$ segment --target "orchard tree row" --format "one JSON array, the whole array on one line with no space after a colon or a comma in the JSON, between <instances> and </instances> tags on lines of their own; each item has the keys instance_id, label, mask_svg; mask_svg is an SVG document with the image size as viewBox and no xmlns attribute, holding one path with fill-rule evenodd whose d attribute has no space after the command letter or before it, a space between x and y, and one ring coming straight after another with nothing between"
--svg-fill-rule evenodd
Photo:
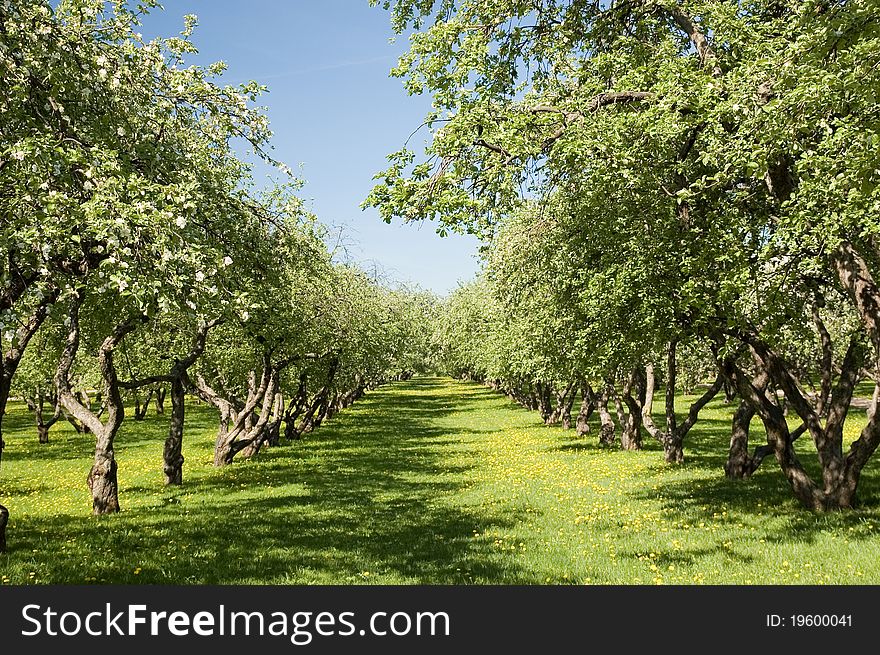
<instances>
[{"instance_id":1,"label":"orchard tree row","mask_svg":"<svg viewBox=\"0 0 880 655\"><path fill-rule=\"evenodd\" d=\"M386 218L436 219L441 232L463 229L485 240L486 279L460 290L449 302L440 329L447 369L499 385L550 420L569 422L574 402L599 411L604 441L613 439L612 413L617 415L623 448L639 448L642 428L662 442L667 461L681 462L686 435L711 397L723 389L739 397L727 473L735 478L749 475L767 454L774 456L798 501L820 511L854 506L860 474L880 443L876 391L859 438L845 445L842 432L857 382L877 378L880 342L880 119L880 17L874 0L535 0L385 0L396 30L416 29L410 49L395 70L410 92L432 94L434 108L423 124L432 137L424 155L405 147L394 154L367 201ZM675 415L675 390L697 380L709 383L683 417ZM747 427L756 416L766 431L766 442L750 453ZM798 438L812 442L818 466L805 466L793 447ZM655 388L665 396L663 421L652 417Z\"/></svg>"},{"instance_id":2,"label":"orchard tree row","mask_svg":"<svg viewBox=\"0 0 880 655\"><path fill-rule=\"evenodd\" d=\"M190 38L196 20L189 16L180 37L145 41L138 31L140 17L156 3L106 3L100 0L0 2L0 355L0 451L2 455L2 420L11 396L23 398L35 416L35 440L48 441L52 424L65 419L95 440L94 462L88 477L95 515L119 511L115 439L133 403L135 420L143 417L152 399L162 414L168 401L170 425L162 462L166 484L182 483L184 421L188 395L216 408L219 418L214 463L221 467L286 438L295 440L384 380L411 374L419 365L432 300L423 294L384 288L355 268L335 261L322 227L294 195L298 184L267 152L270 133L264 111L253 105L263 88L251 82L237 87L220 84L223 63L202 67L184 63L195 50ZM251 160L276 165L283 180L267 191L254 188ZM0 551L5 546L6 508L0 507ZM240 158L233 147L244 142L254 155Z\"/></svg>"}]
</instances>

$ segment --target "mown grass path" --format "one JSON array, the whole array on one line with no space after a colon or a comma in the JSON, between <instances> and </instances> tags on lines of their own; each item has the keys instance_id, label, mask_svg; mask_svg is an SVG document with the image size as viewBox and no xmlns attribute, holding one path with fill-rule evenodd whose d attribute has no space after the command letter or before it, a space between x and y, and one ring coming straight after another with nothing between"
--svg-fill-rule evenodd
<instances>
[{"instance_id":1,"label":"mown grass path","mask_svg":"<svg viewBox=\"0 0 880 655\"><path fill-rule=\"evenodd\" d=\"M0 481L0 496L12 512L9 554L0 556L0 575L4 584L110 582L137 583L564 583L880 583L880 499L876 461L864 479L865 510L817 517L798 508L771 460L749 482L727 482L721 473L731 409L714 402L688 444L686 466L667 467L655 445L637 454L600 449L593 438L542 426L536 417L482 386L443 378L423 377L377 389L305 440L266 451L254 460L218 470L210 466L216 416L208 408L194 406L188 415L183 488L164 488L160 464L166 421L160 417L126 424L117 446L123 513L93 519L85 483L93 445L89 439L61 429L42 447L21 407L12 412Z\"/></svg>"}]
</instances>

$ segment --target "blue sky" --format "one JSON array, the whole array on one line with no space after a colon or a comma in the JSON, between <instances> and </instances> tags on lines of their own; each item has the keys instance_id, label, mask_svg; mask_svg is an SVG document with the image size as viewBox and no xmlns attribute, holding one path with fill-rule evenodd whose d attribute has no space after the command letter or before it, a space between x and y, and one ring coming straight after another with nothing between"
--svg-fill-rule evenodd
<instances>
[{"instance_id":1,"label":"blue sky","mask_svg":"<svg viewBox=\"0 0 880 655\"><path fill-rule=\"evenodd\" d=\"M274 133L274 156L288 164L307 183L300 194L325 224L342 228L350 257L372 271L376 266L390 281L412 282L441 294L475 275L477 240L463 236L438 237L433 223L386 225L373 210L360 211L359 206L373 185L372 176L385 168L385 155L400 148L408 136L421 122L430 107L429 97L407 96L400 79L390 78L388 73L408 44L404 36L392 45L388 13L377 7L369 7L367 0L166 0L164 12L156 10L144 20L143 35L175 36L182 28L183 14L197 14L200 23L192 39L200 51L193 64L224 60L229 68L224 77L230 84L253 79L270 87L261 104L266 104ZM410 145L424 143L423 132Z\"/></svg>"}]
</instances>

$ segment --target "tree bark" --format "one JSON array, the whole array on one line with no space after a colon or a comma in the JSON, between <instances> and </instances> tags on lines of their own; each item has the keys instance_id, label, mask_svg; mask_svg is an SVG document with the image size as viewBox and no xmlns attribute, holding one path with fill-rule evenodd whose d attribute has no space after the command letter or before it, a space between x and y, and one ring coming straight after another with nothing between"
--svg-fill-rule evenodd
<instances>
[{"instance_id":1,"label":"tree bark","mask_svg":"<svg viewBox=\"0 0 880 655\"><path fill-rule=\"evenodd\" d=\"M160 416L165 415L165 401L167 393L167 387L161 386L156 390L155 399L155 404L156 414Z\"/></svg>"},{"instance_id":2,"label":"tree bark","mask_svg":"<svg viewBox=\"0 0 880 655\"><path fill-rule=\"evenodd\" d=\"M749 437L751 420L756 412L752 404L743 398L733 416L729 451L727 460L724 467L726 477L733 479L742 479L750 477L757 469L766 457L773 452L766 444L755 449L754 455L749 452ZM769 380L766 372L760 372L751 382L756 390L766 395Z\"/></svg>"},{"instance_id":3,"label":"tree bark","mask_svg":"<svg viewBox=\"0 0 880 655\"><path fill-rule=\"evenodd\" d=\"M176 359L171 368L169 376L171 387L172 413L169 429L169 434L163 449L163 470L166 485L182 485L182 468L185 460L182 453L185 419L185 394L187 389L195 389L188 375L189 369L205 351L209 331L222 323L224 319L216 318L209 321L201 321L195 334L189 353L182 359ZM157 414L164 414L164 405L167 389L163 384L156 389L156 401Z\"/></svg>"},{"instance_id":4,"label":"tree bark","mask_svg":"<svg viewBox=\"0 0 880 655\"><path fill-rule=\"evenodd\" d=\"M8 524L9 514L8 509L4 506L0 505L0 553L6 552L7 548L6 530Z\"/></svg>"},{"instance_id":5,"label":"tree bark","mask_svg":"<svg viewBox=\"0 0 880 655\"><path fill-rule=\"evenodd\" d=\"M577 384L575 379L567 385L561 393L557 392L557 405L554 413L560 423L561 422L562 428L567 430L571 428L571 410L575 399Z\"/></svg>"},{"instance_id":6,"label":"tree bark","mask_svg":"<svg viewBox=\"0 0 880 655\"><path fill-rule=\"evenodd\" d=\"M748 402L742 400L733 416L729 453L724 468L726 477L733 479L745 479L751 476L760 466L768 455L773 453L772 448L765 444L756 448L754 454L749 453L749 437L750 423L756 412Z\"/></svg>"},{"instance_id":7,"label":"tree bark","mask_svg":"<svg viewBox=\"0 0 880 655\"><path fill-rule=\"evenodd\" d=\"M284 414L284 399L282 391L278 390L275 395L272 413L267 430L266 447L277 447L280 443L280 429Z\"/></svg>"},{"instance_id":8,"label":"tree bark","mask_svg":"<svg viewBox=\"0 0 880 655\"><path fill-rule=\"evenodd\" d=\"M582 386L582 401L576 421L576 432L578 436L584 436L590 433L589 419L594 411L596 405L595 398L595 394L589 383L584 382Z\"/></svg>"},{"instance_id":9,"label":"tree bark","mask_svg":"<svg viewBox=\"0 0 880 655\"><path fill-rule=\"evenodd\" d=\"M536 384L538 409L543 422L546 424L550 424L553 414L551 385L544 382L537 382Z\"/></svg>"},{"instance_id":10,"label":"tree bark","mask_svg":"<svg viewBox=\"0 0 880 655\"><path fill-rule=\"evenodd\" d=\"M597 409L600 419L600 431L599 440L600 444L607 446L612 446L615 442L615 425L611 414L608 407L613 392L613 388L610 383L606 383L603 388L597 400Z\"/></svg>"},{"instance_id":11,"label":"tree bark","mask_svg":"<svg viewBox=\"0 0 880 655\"><path fill-rule=\"evenodd\" d=\"M285 438L289 441L300 439L301 435L296 428L296 422L305 407L307 400L307 375L303 371L300 376L298 389L296 394L290 401L284 414L285 430Z\"/></svg>"},{"instance_id":12,"label":"tree bark","mask_svg":"<svg viewBox=\"0 0 880 655\"><path fill-rule=\"evenodd\" d=\"M636 367L631 372L624 384L620 394L614 393L615 405L621 427L621 447L625 450L640 450L642 446L641 438L642 408L644 404L645 382L643 371L641 367Z\"/></svg>"},{"instance_id":13,"label":"tree bark","mask_svg":"<svg viewBox=\"0 0 880 655\"><path fill-rule=\"evenodd\" d=\"M93 501L93 514L98 515L119 512L117 468L113 446L114 437L118 426L109 425L96 432L96 445L93 465L87 478L88 486L91 492Z\"/></svg>"},{"instance_id":14,"label":"tree bark","mask_svg":"<svg viewBox=\"0 0 880 655\"><path fill-rule=\"evenodd\" d=\"M0 352L0 462L2 462L2 456L5 445L3 437L3 423L11 390L12 379L20 363L28 344L48 315L49 308L57 299L59 294L58 290L52 290L43 300L33 313L17 328L15 345L4 352ZM9 286L5 287L0 295L0 310L11 308L25 292L29 286L23 278L13 278ZM8 509L0 504L0 552L4 551L6 544L6 527L8 523Z\"/></svg>"},{"instance_id":15,"label":"tree bark","mask_svg":"<svg viewBox=\"0 0 880 655\"><path fill-rule=\"evenodd\" d=\"M57 400L57 395L50 394L54 410L53 415L46 421L44 414L46 395L46 391L40 386L34 389L34 394L29 397L25 397L26 404L34 416L37 430L39 444L49 444L49 430L59 419L61 415L60 405Z\"/></svg>"},{"instance_id":16,"label":"tree bark","mask_svg":"<svg viewBox=\"0 0 880 655\"><path fill-rule=\"evenodd\" d=\"M819 336L821 353L820 364L820 390L816 402L816 411L822 418L827 415L832 388L833 367L833 347L831 337L821 318L818 306L814 304L812 308L812 316Z\"/></svg>"},{"instance_id":17,"label":"tree bark","mask_svg":"<svg viewBox=\"0 0 880 655\"><path fill-rule=\"evenodd\" d=\"M139 394L135 394L135 412L133 417L135 421L143 421L146 417L154 391L153 389L149 389L147 396L141 404Z\"/></svg>"},{"instance_id":18,"label":"tree bark","mask_svg":"<svg viewBox=\"0 0 880 655\"><path fill-rule=\"evenodd\" d=\"M185 388L182 380L178 377L172 381L170 390L172 408L169 433L163 448L163 470L166 485L182 485L182 469L184 462L182 451L183 434L185 418Z\"/></svg>"},{"instance_id":19,"label":"tree bark","mask_svg":"<svg viewBox=\"0 0 880 655\"><path fill-rule=\"evenodd\" d=\"M303 416L297 429L297 433L300 435L308 433L320 425L322 407L325 403L330 388L333 382L339 363L338 358L334 358L331 362L329 369L326 383L313 399L309 408Z\"/></svg>"},{"instance_id":20,"label":"tree bark","mask_svg":"<svg viewBox=\"0 0 880 655\"><path fill-rule=\"evenodd\" d=\"M273 407L274 395L278 387L278 378L280 371L288 362L272 364L270 354L266 352L263 356L263 370L258 384L255 373L250 374L253 382L248 384L250 388L244 406L238 409L229 401L221 397L199 376L196 389L200 397L218 407L221 413L221 426L215 446L214 465L219 467L231 464L236 454L248 448L245 454L255 454L255 450L261 446ZM258 405L261 406L259 418L254 423L253 414Z\"/></svg>"}]
</instances>

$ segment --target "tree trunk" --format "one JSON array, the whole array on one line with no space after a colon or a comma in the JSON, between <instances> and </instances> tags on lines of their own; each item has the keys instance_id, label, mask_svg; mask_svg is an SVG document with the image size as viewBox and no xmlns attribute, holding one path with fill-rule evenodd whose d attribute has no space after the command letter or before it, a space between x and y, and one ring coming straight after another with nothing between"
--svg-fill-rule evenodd
<instances>
[{"instance_id":1,"label":"tree trunk","mask_svg":"<svg viewBox=\"0 0 880 655\"><path fill-rule=\"evenodd\" d=\"M673 340L668 343L667 354L667 365L665 387L665 410L666 434L663 440L664 460L667 463L683 464L684 458L683 446L684 436L677 429L677 423L675 411L675 398L677 375L677 341Z\"/></svg>"},{"instance_id":2,"label":"tree trunk","mask_svg":"<svg viewBox=\"0 0 880 655\"><path fill-rule=\"evenodd\" d=\"M29 409L34 416L39 444L49 444L49 430L57 421L60 417L60 406L57 402L57 398L52 398L55 411L48 421L44 417L44 411L46 398L46 394L43 389L38 387L35 392L33 397L26 397L25 401Z\"/></svg>"},{"instance_id":3,"label":"tree trunk","mask_svg":"<svg viewBox=\"0 0 880 655\"><path fill-rule=\"evenodd\" d=\"M623 386L622 393L614 396L616 409L621 427L621 445L624 450L640 450L642 446L641 438L642 408L644 404L645 384L642 367L635 367ZM637 396L632 396L634 391Z\"/></svg>"},{"instance_id":4,"label":"tree trunk","mask_svg":"<svg viewBox=\"0 0 880 655\"><path fill-rule=\"evenodd\" d=\"M751 348L756 367L784 392L788 403L804 423L794 433L790 431L782 409L773 401L772 394L763 393L738 367L732 357L723 361L724 373L735 380L741 397L750 403L764 424L768 442L795 496L804 507L817 511L851 508L856 504L856 490L862 468L880 442L880 425L877 414L877 390L868 411L868 421L857 440L851 444L848 454L843 453L843 429L853 392L866 352L857 334L852 336L841 366L838 381L832 393L824 426L812 404L801 391L796 379L784 361L757 334L744 332L736 335ZM822 475L821 483L813 480L799 461L793 447L794 440L803 431L809 432L815 446ZM880 299L880 293L867 271L859 271L862 281L871 288L863 289L865 294Z\"/></svg>"},{"instance_id":5,"label":"tree trunk","mask_svg":"<svg viewBox=\"0 0 880 655\"><path fill-rule=\"evenodd\" d=\"M231 413L231 408L220 407L220 416L217 436L215 441L214 458L213 463L216 468L230 464L232 460L231 444L227 443L227 436L229 432L230 423L232 418Z\"/></svg>"},{"instance_id":6,"label":"tree trunk","mask_svg":"<svg viewBox=\"0 0 880 655\"><path fill-rule=\"evenodd\" d=\"M746 401L742 399L733 417L729 453L724 468L726 477L733 479L744 479L750 477L760 466L767 455L772 454L773 449L765 444L756 448L755 453L751 454L749 450L749 440L750 424L755 412L754 408Z\"/></svg>"},{"instance_id":7,"label":"tree trunk","mask_svg":"<svg viewBox=\"0 0 880 655\"><path fill-rule=\"evenodd\" d=\"M590 385L586 382L582 389L582 394L583 398L576 421L576 431L578 436L584 436L590 433L589 419L595 408L595 395Z\"/></svg>"},{"instance_id":8,"label":"tree trunk","mask_svg":"<svg viewBox=\"0 0 880 655\"><path fill-rule=\"evenodd\" d=\"M280 429L284 414L284 402L283 393L279 390L275 395L273 406L272 414L267 431L266 447L277 447L280 443Z\"/></svg>"},{"instance_id":9,"label":"tree trunk","mask_svg":"<svg viewBox=\"0 0 880 655\"><path fill-rule=\"evenodd\" d=\"M59 291L53 288L48 294L44 294L41 302L25 321L18 325L14 345L4 352L0 350L0 463L5 445L2 428L11 389L12 379L20 363L28 344L46 318L50 307L58 299ZM25 295L32 284L20 275L11 277L0 290L0 311L10 309ZM0 504L0 552L6 552L6 531L9 515L8 509ZM10 253L8 263L12 266L13 258Z\"/></svg>"},{"instance_id":10,"label":"tree trunk","mask_svg":"<svg viewBox=\"0 0 880 655\"><path fill-rule=\"evenodd\" d=\"M664 456L664 462L672 464L680 464L684 462L683 441L682 435L674 432L670 434L662 441Z\"/></svg>"},{"instance_id":11,"label":"tree trunk","mask_svg":"<svg viewBox=\"0 0 880 655\"><path fill-rule=\"evenodd\" d=\"M169 431L169 435L166 440L163 451L163 469L166 485L182 485L182 468L184 461L182 453L182 445L185 415L185 391L184 386L180 378L176 378L171 385L171 394L172 410Z\"/></svg>"},{"instance_id":12,"label":"tree trunk","mask_svg":"<svg viewBox=\"0 0 880 655\"><path fill-rule=\"evenodd\" d=\"M549 424L552 418L553 413L551 395L551 389L549 384L541 382L536 383L538 409L542 419L545 424Z\"/></svg>"},{"instance_id":13,"label":"tree trunk","mask_svg":"<svg viewBox=\"0 0 880 655\"><path fill-rule=\"evenodd\" d=\"M6 532L7 524L8 526L9 513L6 507L0 505L0 553L6 552L7 547Z\"/></svg>"},{"instance_id":14,"label":"tree trunk","mask_svg":"<svg viewBox=\"0 0 880 655\"><path fill-rule=\"evenodd\" d=\"M557 403L553 414L554 418L553 423L557 422L561 422L562 428L567 430L571 428L571 411L575 396L576 384L576 380L570 382L561 392L557 391L556 396Z\"/></svg>"},{"instance_id":15,"label":"tree trunk","mask_svg":"<svg viewBox=\"0 0 880 655\"><path fill-rule=\"evenodd\" d=\"M3 421L11 388L11 376L7 372L6 365L0 372L0 463L2 463L2 456L5 445L3 438ZM6 529L8 524L9 512L6 506L0 505L0 553L5 552L7 547L6 534Z\"/></svg>"},{"instance_id":16,"label":"tree trunk","mask_svg":"<svg viewBox=\"0 0 880 655\"><path fill-rule=\"evenodd\" d=\"M724 399L724 404L731 404L735 400L736 396L736 391L735 386L726 379L723 385Z\"/></svg>"},{"instance_id":17,"label":"tree trunk","mask_svg":"<svg viewBox=\"0 0 880 655\"><path fill-rule=\"evenodd\" d=\"M139 421L145 420L154 391L150 389L143 403L139 403L139 396L135 396L136 401L135 408L134 420Z\"/></svg>"},{"instance_id":18,"label":"tree trunk","mask_svg":"<svg viewBox=\"0 0 880 655\"><path fill-rule=\"evenodd\" d=\"M155 396L155 404L156 414L160 416L165 415L165 402L167 390L164 386L157 389Z\"/></svg>"},{"instance_id":19,"label":"tree trunk","mask_svg":"<svg viewBox=\"0 0 880 655\"><path fill-rule=\"evenodd\" d=\"M96 414L74 396L70 387L70 373L80 345L79 313L83 298L82 291L72 298L68 318L69 330L67 340L56 370L55 381L59 403L95 434L96 442L94 463L87 479L93 500L93 514L100 515L119 511L117 471L113 446L115 437L124 419L124 408L113 353L125 336L135 330L137 326L147 320L146 315L132 316L115 327L112 334L104 339L99 350L98 364L103 381L107 416L106 424L101 421L100 414Z\"/></svg>"},{"instance_id":20,"label":"tree trunk","mask_svg":"<svg viewBox=\"0 0 880 655\"><path fill-rule=\"evenodd\" d=\"M300 435L296 428L296 422L305 407L307 400L307 376L304 371L300 376L298 389L296 394L289 403L284 413L284 419L285 425L284 434L287 441L297 440L300 439Z\"/></svg>"},{"instance_id":21,"label":"tree trunk","mask_svg":"<svg viewBox=\"0 0 880 655\"><path fill-rule=\"evenodd\" d=\"M597 405L597 409L600 419L600 431L599 440L600 444L608 446L613 446L615 442L615 425L611 414L608 407L613 390L610 384L606 384L598 398Z\"/></svg>"},{"instance_id":22,"label":"tree trunk","mask_svg":"<svg viewBox=\"0 0 880 655\"><path fill-rule=\"evenodd\" d=\"M139 393L134 393L134 420L138 421L142 420L140 397Z\"/></svg>"},{"instance_id":23,"label":"tree trunk","mask_svg":"<svg viewBox=\"0 0 880 655\"><path fill-rule=\"evenodd\" d=\"M119 512L117 468L113 446L116 429L108 425L97 435L94 462L87 479L88 485L92 495L93 503L93 514L98 515Z\"/></svg>"},{"instance_id":24,"label":"tree trunk","mask_svg":"<svg viewBox=\"0 0 880 655\"><path fill-rule=\"evenodd\" d=\"M655 384L654 364L647 364L644 369L645 393L641 411L642 424L650 435L660 441L663 448L665 462L672 464L684 463L684 439L698 419L700 410L722 389L725 378L721 373L702 396L692 403L684 420L679 425L675 411L675 398L677 371L676 356L677 342L673 341L669 343L665 387L665 428L661 429L653 422L652 409Z\"/></svg>"},{"instance_id":25,"label":"tree trunk","mask_svg":"<svg viewBox=\"0 0 880 655\"><path fill-rule=\"evenodd\" d=\"M828 411L832 387L833 346L831 337L821 317L818 306L814 304L812 308L812 317L819 336L821 356L820 361L820 390L816 402L816 411L819 416L825 417Z\"/></svg>"},{"instance_id":26,"label":"tree trunk","mask_svg":"<svg viewBox=\"0 0 880 655\"><path fill-rule=\"evenodd\" d=\"M334 393L333 400L329 402L327 407L326 418L331 420L339 410L339 395L338 391Z\"/></svg>"}]
</instances>

